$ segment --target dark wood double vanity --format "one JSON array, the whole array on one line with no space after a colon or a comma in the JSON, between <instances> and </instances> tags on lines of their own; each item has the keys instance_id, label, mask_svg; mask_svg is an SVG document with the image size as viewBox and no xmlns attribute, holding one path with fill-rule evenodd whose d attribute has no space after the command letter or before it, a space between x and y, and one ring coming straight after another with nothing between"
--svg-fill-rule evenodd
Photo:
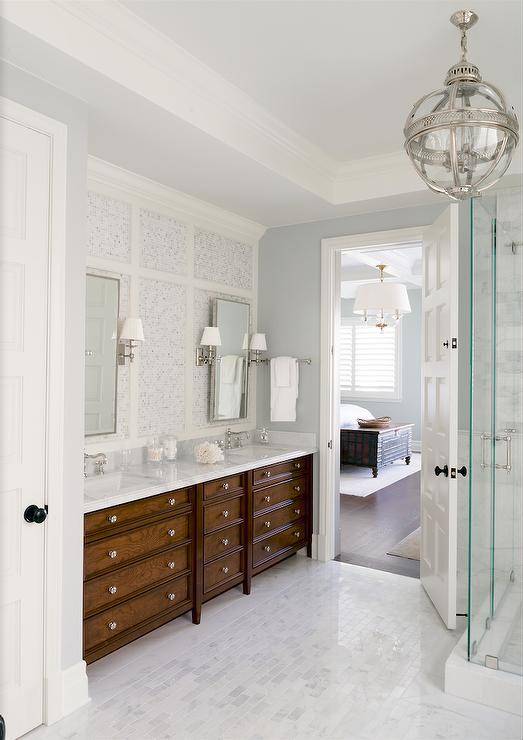
<instances>
[{"instance_id":1,"label":"dark wood double vanity","mask_svg":"<svg viewBox=\"0 0 523 740\"><path fill-rule=\"evenodd\" d=\"M311 557L312 519L312 455L307 455L173 491L94 511L85 515L84 584L84 657L88 664L192 609L193 623L200 623L203 603L231 588L242 586L245 594L250 594L252 577L305 547Z\"/></svg>"}]
</instances>

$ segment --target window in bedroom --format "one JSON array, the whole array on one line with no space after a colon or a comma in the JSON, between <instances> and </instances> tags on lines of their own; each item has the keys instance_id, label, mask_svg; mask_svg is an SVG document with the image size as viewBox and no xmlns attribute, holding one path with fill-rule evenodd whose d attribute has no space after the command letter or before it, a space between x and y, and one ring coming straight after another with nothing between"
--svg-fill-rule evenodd
<instances>
[{"instance_id":1,"label":"window in bedroom","mask_svg":"<svg viewBox=\"0 0 523 740\"><path fill-rule=\"evenodd\" d=\"M387 328L381 331L372 324L366 326L360 318L342 318L339 353L340 390L342 399L376 399L401 400L401 323Z\"/></svg>"}]
</instances>

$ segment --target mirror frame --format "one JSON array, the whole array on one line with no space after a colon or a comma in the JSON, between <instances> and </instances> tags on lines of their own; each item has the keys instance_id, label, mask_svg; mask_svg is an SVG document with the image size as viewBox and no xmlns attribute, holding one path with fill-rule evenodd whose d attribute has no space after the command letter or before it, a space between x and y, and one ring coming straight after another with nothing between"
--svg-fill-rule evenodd
<instances>
[{"instance_id":1,"label":"mirror frame","mask_svg":"<svg viewBox=\"0 0 523 740\"><path fill-rule=\"evenodd\" d=\"M84 399L84 438L86 439L111 437L118 434L118 370L119 366L118 361L118 351L119 343L117 338L115 345L115 378L114 401L114 426L113 431L107 432L99 432L87 433L85 429L85 396ZM87 281L88 277L101 278L117 282L117 314L116 319L117 335L119 330L120 314L121 284L121 275L100 270L93 268L87 268L86 273L86 297L87 295ZM87 321L87 311L86 309L85 320L85 324ZM85 392L85 379L84 381L84 394ZM85 357L83 362L85 367Z\"/></svg>"},{"instance_id":2,"label":"mirror frame","mask_svg":"<svg viewBox=\"0 0 523 740\"><path fill-rule=\"evenodd\" d=\"M215 423L247 420L249 415L249 365L248 361L249 357L249 350L246 350L245 367L245 416L226 418L216 418L215 412L216 392L215 388L216 384L216 363L211 364L210 383L210 394L209 415L211 423ZM251 331L251 303L244 301L238 301L227 298L214 298L213 303L212 322L213 326L217 326L218 301L228 302L248 307L248 318L247 331L250 339Z\"/></svg>"}]
</instances>

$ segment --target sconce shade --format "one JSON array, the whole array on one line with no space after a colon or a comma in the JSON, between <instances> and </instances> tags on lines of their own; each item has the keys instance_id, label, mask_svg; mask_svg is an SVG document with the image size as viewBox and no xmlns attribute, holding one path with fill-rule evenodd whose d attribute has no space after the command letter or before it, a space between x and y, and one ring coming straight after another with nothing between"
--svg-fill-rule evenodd
<instances>
[{"instance_id":1,"label":"sconce shade","mask_svg":"<svg viewBox=\"0 0 523 740\"><path fill-rule=\"evenodd\" d=\"M208 326L204 328L201 339L200 345L205 346L221 346L221 339L219 327Z\"/></svg>"},{"instance_id":2,"label":"sconce shade","mask_svg":"<svg viewBox=\"0 0 523 740\"><path fill-rule=\"evenodd\" d=\"M144 336L142 320L137 317L127 317L124 321L120 331L119 339L122 340L144 341Z\"/></svg>"},{"instance_id":3,"label":"sconce shade","mask_svg":"<svg viewBox=\"0 0 523 740\"><path fill-rule=\"evenodd\" d=\"M255 333L252 337L250 347L251 350L256 351L267 351L266 335L263 333Z\"/></svg>"},{"instance_id":4,"label":"sconce shade","mask_svg":"<svg viewBox=\"0 0 523 740\"><path fill-rule=\"evenodd\" d=\"M411 308L406 288L403 284L377 282L360 285L357 289L353 310L354 314L373 314L377 312L394 313L398 312L400 314L411 313Z\"/></svg>"}]
</instances>

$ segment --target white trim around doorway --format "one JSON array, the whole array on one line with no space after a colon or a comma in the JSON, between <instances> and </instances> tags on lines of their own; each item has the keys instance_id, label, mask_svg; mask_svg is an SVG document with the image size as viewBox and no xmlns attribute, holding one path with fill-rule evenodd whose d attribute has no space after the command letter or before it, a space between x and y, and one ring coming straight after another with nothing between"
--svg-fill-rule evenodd
<instances>
[{"instance_id":1,"label":"white trim around doorway","mask_svg":"<svg viewBox=\"0 0 523 740\"><path fill-rule=\"evenodd\" d=\"M43 720L45 724L51 724L88 701L87 678L84 661L64 669L62 665L63 561L63 508L64 490L63 467L64 432L65 328L67 141L68 134L66 125L7 98L0 96L0 115L6 119L42 134L49 139L50 150L48 251L49 255L47 325L46 463L45 489L43 499L50 513L46 521L44 576L44 625L42 638L44 642L43 687Z\"/></svg>"},{"instance_id":2,"label":"white trim around doorway","mask_svg":"<svg viewBox=\"0 0 523 740\"><path fill-rule=\"evenodd\" d=\"M320 453L319 490L318 559L325 561L333 559L339 553L339 536L338 513L334 492L339 489L339 466L340 452L339 429L339 410L340 398L337 376L338 359L337 354L337 340L340 324L340 296L341 252L352 249L362 249L375 246L405 246L423 242L425 226L414 227L321 239L321 331L320 354L321 359L320 416L320 436L319 443Z\"/></svg>"}]
</instances>

